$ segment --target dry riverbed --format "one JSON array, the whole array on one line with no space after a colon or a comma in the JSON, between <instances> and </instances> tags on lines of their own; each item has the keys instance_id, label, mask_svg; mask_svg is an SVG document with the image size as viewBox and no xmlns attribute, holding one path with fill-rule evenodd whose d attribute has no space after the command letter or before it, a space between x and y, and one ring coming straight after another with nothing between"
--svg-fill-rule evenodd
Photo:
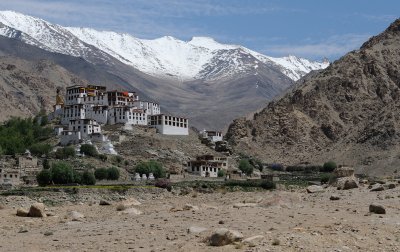
<instances>
[{"instance_id":1,"label":"dry riverbed","mask_svg":"<svg viewBox=\"0 0 400 252\"><path fill-rule=\"evenodd\" d=\"M323 192L307 193L305 189L249 192L218 192L205 194L192 192L186 195L177 195L164 191L133 193L119 198L106 196L100 194L90 197L86 196L75 202L66 201L62 205L52 206L46 205L45 211L49 216L43 218L21 217L16 216L17 209L21 207L28 210L30 205L36 201L25 196L0 196L1 209L0 214L0 251L400 251L400 187L372 193L365 185L355 189L339 191L334 188L327 188ZM209 238L219 227L240 232L246 241L217 247L209 245ZM375 202L385 207L386 214L369 214L369 205ZM112 205L98 205L103 196ZM329 199L335 193L339 200ZM74 210L84 216L70 213Z\"/></svg>"}]
</instances>

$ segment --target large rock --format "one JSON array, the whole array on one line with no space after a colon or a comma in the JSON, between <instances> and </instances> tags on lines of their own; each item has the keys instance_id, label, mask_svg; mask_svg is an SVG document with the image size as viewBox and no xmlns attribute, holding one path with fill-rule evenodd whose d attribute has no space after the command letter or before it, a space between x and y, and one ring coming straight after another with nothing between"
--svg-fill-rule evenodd
<instances>
[{"instance_id":1,"label":"large rock","mask_svg":"<svg viewBox=\"0 0 400 252\"><path fill-rule=\"evenodd\" d=\"M356 178L354 177L343 177L338 179L338 188L339 186L341 190L347 190L351 189L358 188L358 183Z\"/></svg>"},{"instance_id":2,"label":"large rock","mask_svg":"<svg viewBox=\"0 0 400 252\"><path fill-rule=\"evenodd\" d=\"M16 216L23 217L27 217L29 213L27 210L20 208L18 209L17 210Z\"/></svg>"},{"instance_id":3,"label":"large rock","mask_svg":"<svg viewBox=\"0 0 400 252\"><path fill-rule=\"evenodd\" d=\"M372 203L369 207L369 212L379 214L386 214L386 212L385 208L381 205L376 203Z\"/></svg>"},{"instance_id":4,"label":"large rock","mask_svg":"<svg viewBox=\"0 0 400 252\"><path fill-rule=\"evenodd\" d=\"M131 208L133 206L137 206L142 204L137 200L133 198L130 198L120 202L117 206L117 211L122 211L126 209Z\"/></svg>"},{"instance_id":5,"label":"large rock","mask_svg":"<svg viewBox=\"0 0 400 252\"><path fill-rule=\"evenodd\" d=\"M378 184L376 184L372 186L370 191L373 192L377 191L381 191L385 190L383 185L376 183Z\"/></svg>"},{"instance_id":6,"label":"large rock","mask_svg":"<svg viewBox=\"0 0 400 252\"><path fill-rule=\"evenodd\" d=\"M307 189L306 189L308 193L312 193L323 192L324 190L325 189L321 186L315 185L310 185L312 186L308 186Z\"/></svg>"},{"instance_id":7,"label":"large rock","mask_svg":"<svg viewBox=\"0 0 400 252\"><path fill-rule=\"evenodd\" d=\"M42 203L35 203L31 205L28 215L30 217L46 217L45 208L44 204Z\"/></svg>"},{"instance_id":8,"label":"large rock","mask_svg":"<svg viewBox=\"0 0 400 252\"><path fill-rule=\"evenodd\" d=\"M239 232L234 230L229 230L225 228L220 228L215 231L211 236L209 242L210 240L210 245L215 246L222 246L230 244L237 242L239 242L243 239L243 235Z\"/></svg>"}]
</instances>

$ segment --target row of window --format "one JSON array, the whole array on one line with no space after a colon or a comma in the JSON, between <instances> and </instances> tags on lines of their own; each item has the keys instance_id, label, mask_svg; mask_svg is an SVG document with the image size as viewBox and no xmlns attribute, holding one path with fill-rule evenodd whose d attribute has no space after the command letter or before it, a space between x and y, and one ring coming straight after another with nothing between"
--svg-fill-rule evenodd
<instances>
[{"instance_id":1,"label":"row of window","mask_svg":"<svg viewBox=\"0 0 400 252\"><path fill-rule=\"evenodd\" d=\"M205 172L207 171L210 172L216 172L220 170L220 168L206 167L203 166L201 170ZM192 167L192 171L194 172L195 171L199 172L200 171L200 167L198 166L196 167Z\"/></svg>"}]
</instances>

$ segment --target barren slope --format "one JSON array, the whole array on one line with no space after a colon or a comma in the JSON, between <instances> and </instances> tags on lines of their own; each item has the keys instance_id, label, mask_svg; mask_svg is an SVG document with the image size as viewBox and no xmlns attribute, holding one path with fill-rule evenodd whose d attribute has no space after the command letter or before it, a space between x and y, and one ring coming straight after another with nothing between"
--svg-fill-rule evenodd
<instances>
[{"instance_id":1,"label":"barren slope","mask_svg":"<svg viewBox=\"0 0 400 252\"><path fill-rule=\"evenodd\" d=\"M398 19L384 32L378 36L372 38L358 50L349 53L326 69L301 81L298 86L279 100L272 102L251 120L240 119L231 124L228 134L230 141L236 145L236 150L258 156L269 162L278 162L286 164L295 164L303 162L320 163L329 160L335 160L340 163L356 166L359 172L392 174L400 164L399 154L400 146L400 59L400 19Z\"/></svg>"}]
</instances>

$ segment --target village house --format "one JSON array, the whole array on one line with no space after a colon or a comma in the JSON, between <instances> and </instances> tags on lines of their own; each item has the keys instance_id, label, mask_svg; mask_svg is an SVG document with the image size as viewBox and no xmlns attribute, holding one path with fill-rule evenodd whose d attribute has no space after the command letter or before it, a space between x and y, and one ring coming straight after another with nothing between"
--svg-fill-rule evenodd
<instances>
[{"instance_id":1,"label":"village house","mask_svg":"<svg viewBox=\"0 0 400 252\"><path fill-rule=\"evenodd\" d=\"M221 169L225 171L225 173L228 168L228 161L227 157L218 157L211 155L202 155L204 156L199 156L195 159L197 160L192 160L187 163L187 172L198 175L202 177L218 177L218 173Z\"/></svg>"},{"instance_id":2,"label":"village house","mask_svg":"<svg viewBox=\"0 0 400 252\"><path fill-rule=\"evenodd\" d=\"M21 155L16 157L3 155L0 160L0 185L11 186L15 186L23 184L31 184L36 183L36 175L40 172L41 168L38 164L38 160L36 157L32 157L30 152L27 150L24 155Z\"/></svg>"},{"instance_id":3,"label":"village house","mask_svg":"<svg viewBox=\"0 0 400 252\"><path fill-rule=\"evenodd\" d=\"M204 130L200 132L200 134L203 139L207 139L211 142L215 143L223 140L223 137L222 132L218 131L208 131L204 129Z\"/></svg>"}]
</instances>

